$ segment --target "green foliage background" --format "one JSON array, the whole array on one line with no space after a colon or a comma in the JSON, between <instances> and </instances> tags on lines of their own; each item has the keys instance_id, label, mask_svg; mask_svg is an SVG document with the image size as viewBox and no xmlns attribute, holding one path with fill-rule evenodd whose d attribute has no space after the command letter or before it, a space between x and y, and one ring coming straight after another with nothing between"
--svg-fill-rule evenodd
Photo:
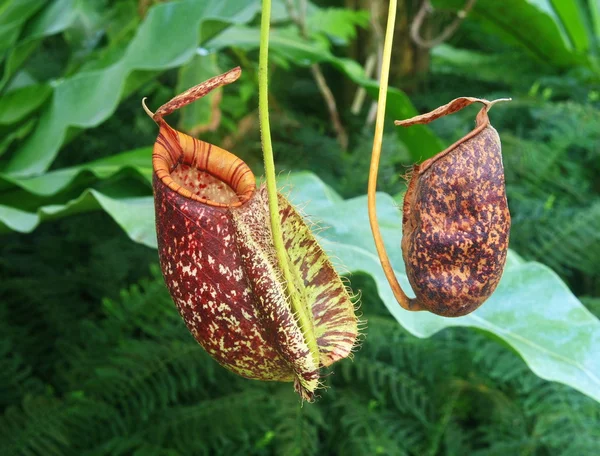
<instances>
[{"instance_id":1,"label":"green foliage background","mask_svg":"<svg viewBox=\"0 0 600 456\"><path fill-rule=\"evenodd\" d=\"M600 453L600 404L572 388L537 378L511 347L488 332L452 327L422 340L401 327L382 301L371 274L354 273L349 279L361 295L361 311L369 326L355 358L334 365L318 403L301 405L290 385L260 383L239 378L222 369L201 350L183 325L162 282L151 240L143 227L125 234L109 215L117 202L130 210L149 198L150 149L157 131L138 105L143 95L156 107L181 89L240 63L245 71L239 83L227 89L219 105L223 115L217 129L201 133L205 140L227 145L262 174L256 110L256 26L260 5L257 1L159 2L154 1L0 0L0 229L2 236L0 271L0 455L352 454L363 455L590 455ZM502 3L480 0L453 38L431 50L430 64L416 88L397 78L390 93L390 120L434 108L457 96L513 96L513 102L493 110L492 122L502 136L509 202L512 215L511 248L525 259L540 261L555 270L592 313L600 317L600 40L600 8L594 0L576 2L517 0ZM276 2L271 75L273 126L278 170L311 170L345 199L365 194L373 127L366 122L370 100L355 115L349 110L357 84L373 95L378 85L364 76L352 48L370 35L369 14L333 0L309 4L309 36L304 40L288 17L284 2ZM475 110L471 109L409 133L387 124L379 188L400 200L407 168L470 130ZM350 139L348 151L340 148L320 94L307 66L320 61ZM189 130L208 124L212 112L200 102L172 120ZM157 18L169 7L183 28L175 41ZM434 0L434 7L457 10L463 2ZM441 12L439 28L451 21L452 14Z\"/></svg>"}]
</instances>

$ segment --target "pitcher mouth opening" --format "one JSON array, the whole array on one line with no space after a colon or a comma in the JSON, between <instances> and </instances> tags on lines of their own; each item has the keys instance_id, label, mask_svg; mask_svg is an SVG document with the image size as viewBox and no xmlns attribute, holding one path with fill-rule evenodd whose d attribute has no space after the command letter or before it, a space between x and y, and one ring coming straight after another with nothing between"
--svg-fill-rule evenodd
<instances>
[{"instance_id":1,"label":"pitcher mouth opening","mask_svg":"<svg viewBox=\"0 0 600 456\"><path fill-rule=\"evenodd\" d=\"M165 124L154 146L152 159L153 169L159 179L172 190L185 197L214 207L239 207L249 200L256 191L256 183L254 175L246 163L233 154L216 146L196 139L172 129Z\"/></svg>"}]
</instances>

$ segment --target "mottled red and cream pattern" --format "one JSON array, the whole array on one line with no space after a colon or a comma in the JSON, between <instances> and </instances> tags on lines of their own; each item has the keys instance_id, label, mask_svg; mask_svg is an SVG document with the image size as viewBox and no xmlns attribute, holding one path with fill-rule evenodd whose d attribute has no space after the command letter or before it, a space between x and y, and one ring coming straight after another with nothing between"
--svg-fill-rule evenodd
<instances>
[{"instance_id":1,"label":"mottled red and cream pattern","mask_svg":"<svg viewBox=\"0 0 600 456\"><path fill-rule=\"evenodd\" d=\"M155 201L160 264L167 286L186 324L194 336L218 362L239 374L249 378L288 381L293 380L292 372L273 344L266 342L270 337L259 313L253 288L245 268L244 261L237 242L230 209L198 204L174 192L155 177Z\"/></svg>"},{"instance_id":2,"label":"mottled red and cream pattern","mask_svg":"<svg viewBox=\"0 0 600 456\"><path fill-rule=\"evenodd\" d=\"M238 68L189 90L161 107L152 117L161 126L153 152L153 179L159 259L167 287L188 328L200 344L223 366L238 374L251 379L294 382L295 389L306 399L311 399L319 385L319 369L351 354L357 335L357 322L352 301L339 276L300 215L282 195L278 196L283 238L296 290L309 321L301 326L293 310L274 246L270 223L267 191L264 186L257 190L253 173L243 161L229 152L172 129L161 117L221 85L239 78Z\"/></svg>"}]
</instances>

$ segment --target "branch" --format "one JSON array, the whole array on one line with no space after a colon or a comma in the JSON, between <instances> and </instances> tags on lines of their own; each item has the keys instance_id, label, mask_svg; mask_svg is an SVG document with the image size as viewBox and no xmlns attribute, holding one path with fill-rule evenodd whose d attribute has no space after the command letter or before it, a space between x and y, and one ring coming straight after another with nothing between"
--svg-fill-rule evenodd
<instances>
[{"instance_id":1,"label":"branch","mask_svg":"<svg viewBox=\"0 0 600 456\"><path fill-rule=\"evenodd\" d=\"M453 22L448 25L436 38L428 40L424 39L421 35L421 28L426 17L432 13L434 9L429 0L424 0L411 26L410 33L412 40L419 46L428 49L435 47L448 39L453 35L467 15L476 3L476 0L467 0L464 8L456 12L456 17Z\"/></svg>"}]
</instances>

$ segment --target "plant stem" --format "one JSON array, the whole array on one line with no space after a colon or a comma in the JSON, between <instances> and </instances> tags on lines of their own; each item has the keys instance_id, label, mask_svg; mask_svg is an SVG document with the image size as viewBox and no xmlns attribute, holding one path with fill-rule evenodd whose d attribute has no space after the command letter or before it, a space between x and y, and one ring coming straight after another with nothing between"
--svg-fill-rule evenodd
<instances>
[{"instance_id":1,"label":"plant stem","mask_svg":"<svg viewBox=\"0 0 600 456\"><path fill-rule=\"evenodd\" d=\"M261 138L264 161L271 229L278 262L287 286L287 292L292 308L310 351L317 366L319 365L319 351L313 328L312 320L295 285L283 240L281 222L279 212L275 170L269 120L268 101L268 54L271 8L271 0L262 0L259 61L259 115L261 131Z\"/></svg>"},{"instance_id":2,"label":"plant stem","mask_svg":"<svg viewBox=\"0 0 600 456\"><path fill-rule=\"evenodd\" d=\"M419 310L403 291L395 275L384 245L377 219L376 210L376 190L378 170L382 144L385 113L393 36L397 4L397 0L390 0L382 60L379 95L378 100L376 121L371 163L369 172L368 193L368 207L370 224L376 247L384 272L396 299L402 307L408 310Z\"/></svg>"}]
</instances>

